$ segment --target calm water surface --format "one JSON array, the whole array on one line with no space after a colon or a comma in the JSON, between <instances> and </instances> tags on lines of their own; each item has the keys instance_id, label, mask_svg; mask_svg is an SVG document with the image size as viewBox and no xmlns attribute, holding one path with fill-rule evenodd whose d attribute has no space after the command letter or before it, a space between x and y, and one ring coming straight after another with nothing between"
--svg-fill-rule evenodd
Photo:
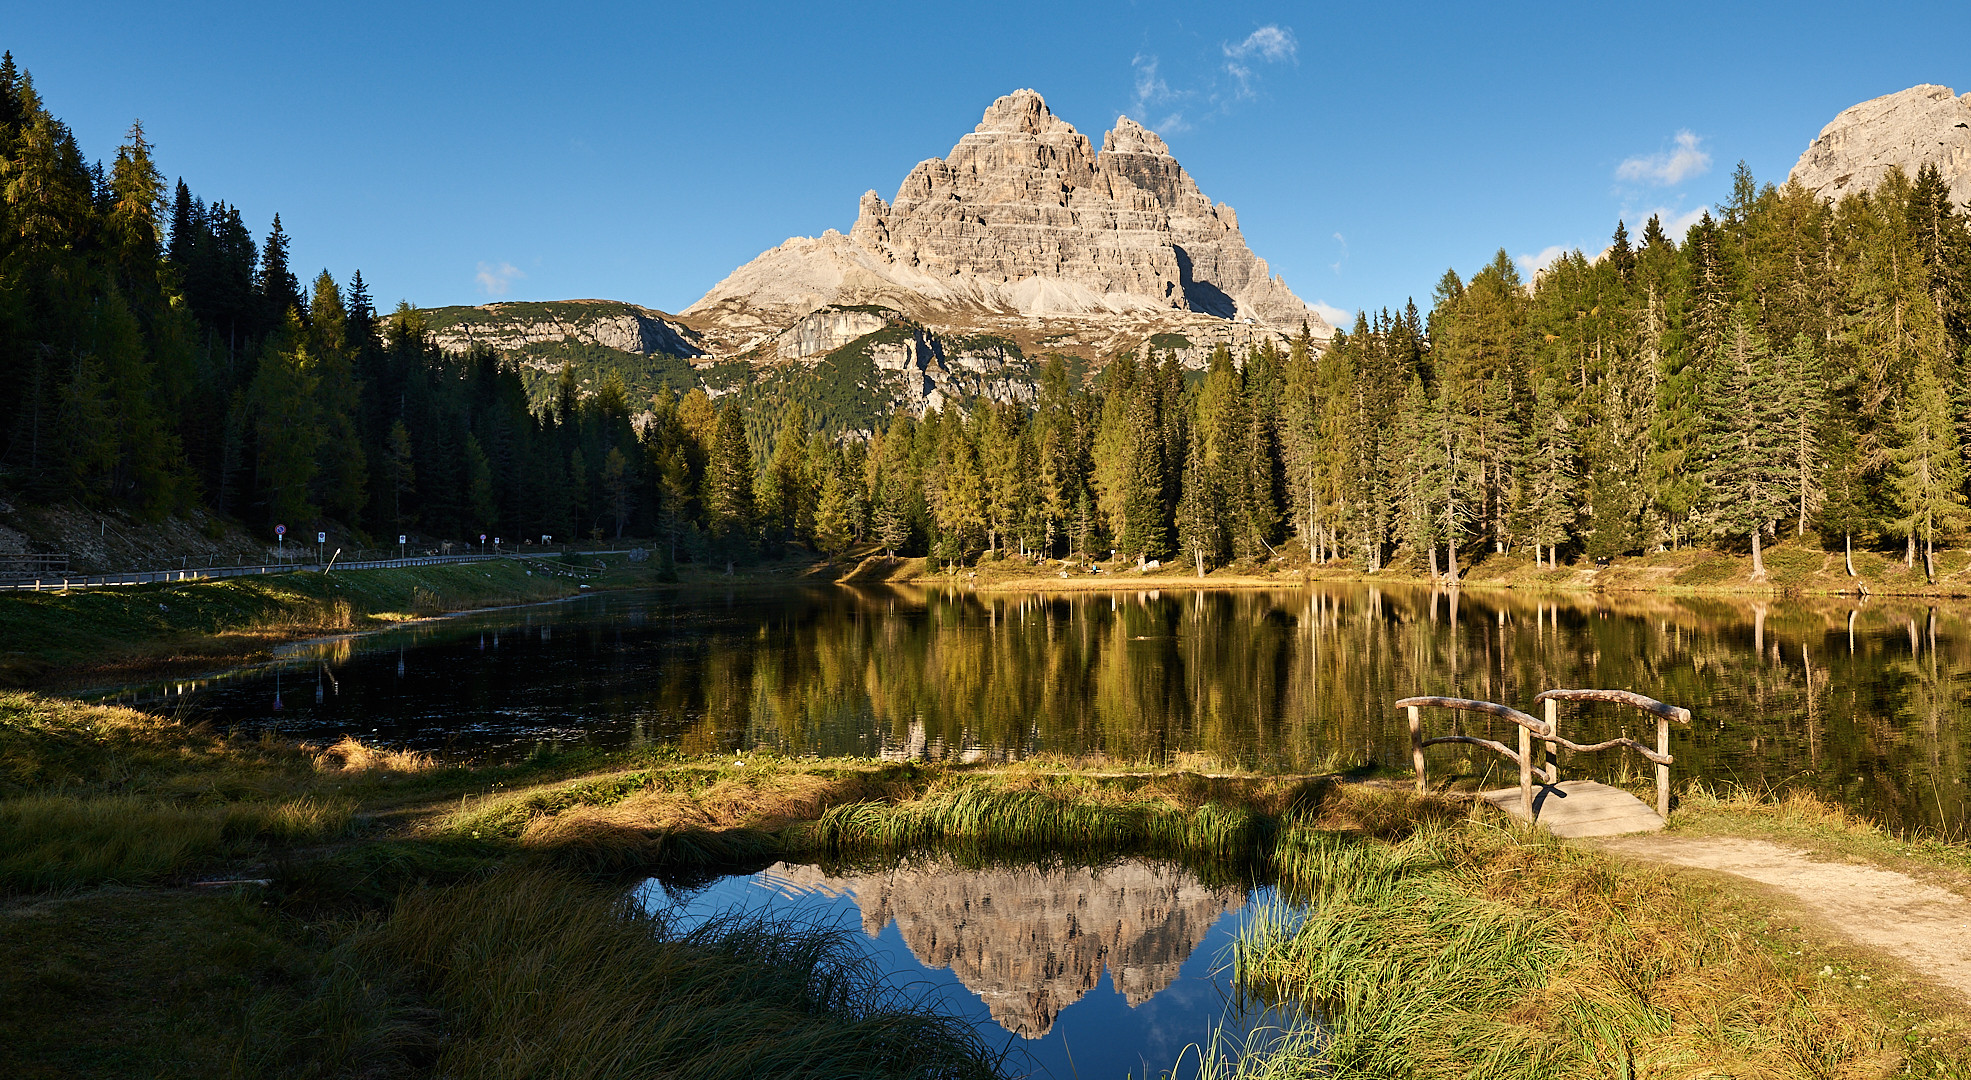
<instances>
[{"instance_id":1,"label":"calm water surface","mask_svg":"<svg viewBox=\"0 0 1971 1080\"><path fill-rule=\"evenodd\" d=\"M1231 986L1231 947L1242 924L1275 898L1271 890L1207 884L1176 865L1130 860L1104 866L966 868L944 859L919 857L880 868L845 870L782 862L758 873L687 886L652 878L638 894L645 906L676 910L683 925L724 915L750 915L842 929L860 941L873 962L905 993L971 1022L995 1051L1005 1052L1006 1075L1089 1079L1157 1076L1186 1061L1178 1076L1195 1074L1196 1046L1210 1047L1216 1030L1236 1048L1251 1035L1261 1047L1293 1021L1281 1012L1237 997Z\"/></svg>"},{"instance_id":2,"label":"calm water surface","mask_svg":"<svg viewBox=\"0 0 1971 1080\"><path fill-rule=\"evenodd\" d=\"M1538 690L1569 685L1627 688L1692 708L1698 721L1672 735L1678 779L1811 788L1894 826L1964 831L1971 608L1824 600L1758 602L1656 597L1628 598L1328 585L1284 591L1154 591L1066 596L982 595L913 588L606 594L569 603L487 613L294 649L282 663L208 679L120 689L107 699L318 740L349 734L412 747L488 757L523 755L541 742L675 746L693 754L772 748L791 755L1012 758L1044 753L1297 771L1368 760L1407 762L1407 726L1391 701L1415 693L1473 696L1529 708ZM1565 720L1577 742L1623 732L1654 740L1634 714L1577 708ZM1443 746L1430 751L1433 771L1489 771L1504 783L1509 763ZM1645 763L1612 752L1567 763L1569 775L1606 777ZM1464 730L1513 741L1505 726L1473 717ZM1448 732L1452 715L1429 721Z\"/></svg>"}]
</instances>

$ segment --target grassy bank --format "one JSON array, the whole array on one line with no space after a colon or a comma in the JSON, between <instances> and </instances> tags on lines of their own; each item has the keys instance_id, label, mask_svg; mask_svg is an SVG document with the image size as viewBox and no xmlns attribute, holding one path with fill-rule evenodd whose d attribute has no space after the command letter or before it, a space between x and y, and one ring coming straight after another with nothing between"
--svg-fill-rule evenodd
<instances>
[{"instance_id":1,"label":"grassy bank","mask_svg":"<svg viewBox=\"0 0 1971 1080\"><path fill-rule=\"evenodd\" d=\"M1779 919L1753 894L1642 868L1512 827L1453 798L1423 798L1361 774L1283 777L1090 767L1074 762L954 767L848 759L682 758L659 750L566 752L495 767L466 767L344 742L325 748L230 736L136 713L17 693L0 694L0 990L0 1067L21 1076L987 1076L996 1062L974 1034L885 987L839 934L733 922L686 931L625 901L624 885L657 868L749 869L771 858L856 859L930 847L985 861L1144 854L1182 861L1212 875L1278 880L1290 897L1317 901L1309 917L1261 921L1240 948L1240 977L1252 988L1309 1001L1328 1027L1240 1065L1250 1073L1386 1076L1799 1076L1930 1075L1968 1060L1958 1013L1922 1004L1888 968ZM1692 790L1676 827L1724 832L1769 829L1886 857L1896 841L1813 802L1724 798ZM1933 841L1920 855L1940 873L1966 849Z\"/></svg>"},{"instance_id":2,"label":"grassy bank","mask_svg":"<svg viewBox=\"0 0 1971 1080\"><path fill-rule=\"evenodd\" d=\"M1843 553L1824 551L1812 540L1783 542L1764 551L1765 576L1755 577L1750 556L1698 547L1614 559L1603 568L1584 558L1558 567L1536 565L1531 556L1478 553L1460 566L1460 582L1468 587L1540 590L1685 594L1788 595L1971 596L1971 549L1937 552L1935 581L1927 578L1921 560L1906 568L1900 558L1871 550L1854 553L1855 576L1848 575ZM983 558L974 566L943 570L920 560L894 560L859 568L854 581L903 580L990 590L1067 592L1197 588L1289 588L1315 581L1354 581L1433 585L1426 567L1399 562L1371 575L1351 561L1311 567L1289 544L1278 557L1214 569L1200 578L1192 566L1171 564L1140 571L1132 560L1103 561L1099 573L1049 560L1039 565L1020 558Z\"/></svg>"},{"instance_id":3,"label":"grassy bank","mask_svg":"<svg viewBox=\"0 0 1971 1080\"><path fill-rule=\"evenodd\" d=\"M20 686L176 666L244 662L263 657L270 646L300 638L366 630L454 611L543 601L574 595L585 585L602 589L655 582L648 563L631 565L623 559L587 556L569 560L557 558L330 572L310 571L122 587L0 594L0 685Z\"/></svg>"}]
</instances>

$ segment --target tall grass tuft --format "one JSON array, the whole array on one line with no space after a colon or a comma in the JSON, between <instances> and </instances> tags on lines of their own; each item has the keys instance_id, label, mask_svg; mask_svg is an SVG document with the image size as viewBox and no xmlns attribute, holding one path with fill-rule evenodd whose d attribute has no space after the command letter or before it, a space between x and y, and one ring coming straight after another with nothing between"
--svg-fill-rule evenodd
<instances>
[{"instance_id":1,"label":"tall grass tuft","mask_svg":"<svg viewBox=\"0 0 1971 1080\"><path fill-rule=\"evenodd\" d=\"M857 949L852 930L791 927L747 920L708 923L681 933L662 912L648 913L623 894L543 871L511 871L472 884L409 892L388 918L352 942L352 954L374 969L396 971L447 1018L447 1040L432 1070L433 1075L502 1078L553 1076L563 1080L631 1076L703 1078L786 1076L961 1078L992 1076L997 1062L969 1025L900 996Z\"/></svg>"},{"instance_id":2,"label":"tall grass tuft","mask_svg":"<svg viewBox=\"0 0 1971 1080\"><path fill-rule=\"evenodd\" d=\"M87 797L43 795L0 801L0 890L21 891L103 883L142 884L182 874L262 843L288 844L325 839L347 829L351 816L348 806L305 797L275 802L200 804L187 805L128 796Z\"/></svg>"},{"instance_id":3,"label":"tall grass tuft","mask_svg":"<svg viewBox=\"0 0 1971 1080\"><path fill-rule=\"evenodd\" d=\"M1756 938L1763 925L1711 887L1654 871L1615 867L1605 855L1527 831L1501 830L1475 822L1427 824L1396 843L1349 839L1300 827L1282 830L1274 859L1284 890L1307 907L1268 911L1253 919L1235 948L1235 970L1242 985L1307 1002L1324 1016L1324 1039L1276 1049L1333 1075L1376 1077L1725 1076L1746 1077L1882 1075L1904 1060L1898 1029L1845 995L1845 988Z\"/></svg>"},{"instance_id":4,"label":"tall grass tuft","mask_svg":"<svg viewBox=\"0 0 1971 1080\"><path fill-rule=\"evenodd\" d=\"M1252 849L1260 823L1249 809L1209 803L1191 812L1158 800L1142 799L1111 803L1087 802L1036 791L1001 791L979 786L931 792L921 799L902 803L857 803L830 808L804 832L805 842L830 856L872 852L896 852L935 847L990 854L1056 851L1097 854L1124 850L1222 860L1244 858Z\"/></svg>"}]
</instances>

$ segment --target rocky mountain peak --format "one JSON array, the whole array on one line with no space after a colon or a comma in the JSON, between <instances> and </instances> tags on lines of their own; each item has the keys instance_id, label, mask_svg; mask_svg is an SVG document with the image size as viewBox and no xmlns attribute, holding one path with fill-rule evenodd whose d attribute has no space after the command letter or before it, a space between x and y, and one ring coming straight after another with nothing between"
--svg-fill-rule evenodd
<instances>
[{"instance_id":1,"label":"rocky mountain peak","mask_svg":"<svg viewBox=\"0 0 1971 1080\"><path fill-rule=\"evenodd\" d=\"M1101 153L1105 155L1122 154L1149 154L1167 157L1172 156L1166 143L1156 134L1125 115L1118 117L1115 127L1105 135Z\"/></svg>"},{"instance_id":2,"label":"rocky mountain peak","mask_svg":"<svg viewBox=\"0 0 1971 1080\"><path fill-rule=\"evenodd\" d=\"M1953 203L1971 202L1971 93L1960 97L1949 87L1923 84L1854 105L1838 114L1804 152L1789 176L1824 197L1838 198L1853 192L1871 190L1895 165L1912 178L1924 163L1935 163L1949 186Z\"/></svg>"},{"instance_id":3,"label":"rocky mountain peak","mask_svg":"<svg viewBox=\"0 0 1971 1080\"><path fill-rule=\"evenodd\" d=\"M1040 94L1030 89L1021 89L997 99L987 108L980 122L974 130L975 134L1021 133L1031 135L1041 135L1061 132L1074 133L1072 126L1056 117L1048 107Z\"/></svg>"},{"instance_id":4,"label":"rocky mountain peak","mask_svg":"<svg viewBox=\"0 0 1971 1080\"><path fill-rule=\"evenodd\" d=\"M1041 95L1025 88L995 100L945 157L923 160L904 178L891 202L873 190L862 195L851 232L791 240L742 266L684 312L716 335L723 326L743 348L779 334L822 307L882 305L928 325L1019 334L1038 320L1077 319L1086 330L1113 329L1117 317L1170 323L1147 334L1196 328L1201 340L1214 339L1213 322L1251 324L1287 334L1305 325L1320 339L1331 331L1248 247L1232 210L1206 198L1160 138L1128 117L1119 117L1098 153L1085 135L1051 112Z\"/></svg>"}]
</instances>

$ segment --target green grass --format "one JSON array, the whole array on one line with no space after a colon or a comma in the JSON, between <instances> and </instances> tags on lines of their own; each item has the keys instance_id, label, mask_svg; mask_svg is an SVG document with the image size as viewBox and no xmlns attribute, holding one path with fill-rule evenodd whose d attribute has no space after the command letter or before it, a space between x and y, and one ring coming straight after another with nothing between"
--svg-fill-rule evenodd
<instances>
[{"instance_id":1,"label":"green grass","mask_svg":"<svg viewBox=\"0 0 1971 1080\"><path fill-rule=\"evenodd\" d=\"M672 925L665 913L645 911L620 891L542 872L512 872L463 886L409 892L384 923L351 937L346 950L370 970L400 972L415 994L446 1017L446 1041L431 1070L438 1076L596 1078L655 1076L704 1078L782 1076L959 1078L993 1076L994 1056L967 1024L917 1004L886 983L858 949L851 929L784 926L741 918L685 929Z\"/></svg>"},{"instance_id":2,"label":"green grass","mask_svg":"<svg viewBox=\"0 0 1971 1080\"><path fill-rule=\"evenodd\" d=\"M1253 851L1258 823L1250 808L1208 803L1191 811L1158 799L1134 799L1104 805L1032 791L999 791L976 787L935 793L903 804L857 803L831 808L803 836L815 850L832 856L937 849L996 855L1070 852L1090 859L1125 852L1188 856L1213 861L1244 859Z\"/></svg>"},{"instance_id":3,"label":"green grass","mask_svg":"<svg viewBox=\"0 0 1971 1080\"><path fill-rule=\"evenodd\" d=\"M330 839L348 831L350 807L307 797L279 802L183 804L131 797L80 798L55 794L0 801L0 891L28 891L109 883L128 885L153 883L253 851Z\"/></svg>"},{"instance_id":4,"label":"green grass","mask_svg":"<svg viewBox=\"0 0 1971 1080\"><path fill-rule=\"evenodd\" d=\"M1964 1026L1898 1011L1864 981L1825 976L1857 972L1853 958L1816 947L1743 896L1694 879L1620 866L1591 848L1474 821L1432 823L1395 842L1343 838L1296 826L1283 832L1276 857L1283 886L1309 907L1272 909L1253 921L1236 950L1237 978L1256 991L1305 1000L1323 1019L1322 1038L1283 1048L1273 1071L1355 1077L1483 1077L1622 1076L1819 1077L1885 1075L1903 1068L1922 1076L1962 1061Z\"/></svg>"}]
</instances>

